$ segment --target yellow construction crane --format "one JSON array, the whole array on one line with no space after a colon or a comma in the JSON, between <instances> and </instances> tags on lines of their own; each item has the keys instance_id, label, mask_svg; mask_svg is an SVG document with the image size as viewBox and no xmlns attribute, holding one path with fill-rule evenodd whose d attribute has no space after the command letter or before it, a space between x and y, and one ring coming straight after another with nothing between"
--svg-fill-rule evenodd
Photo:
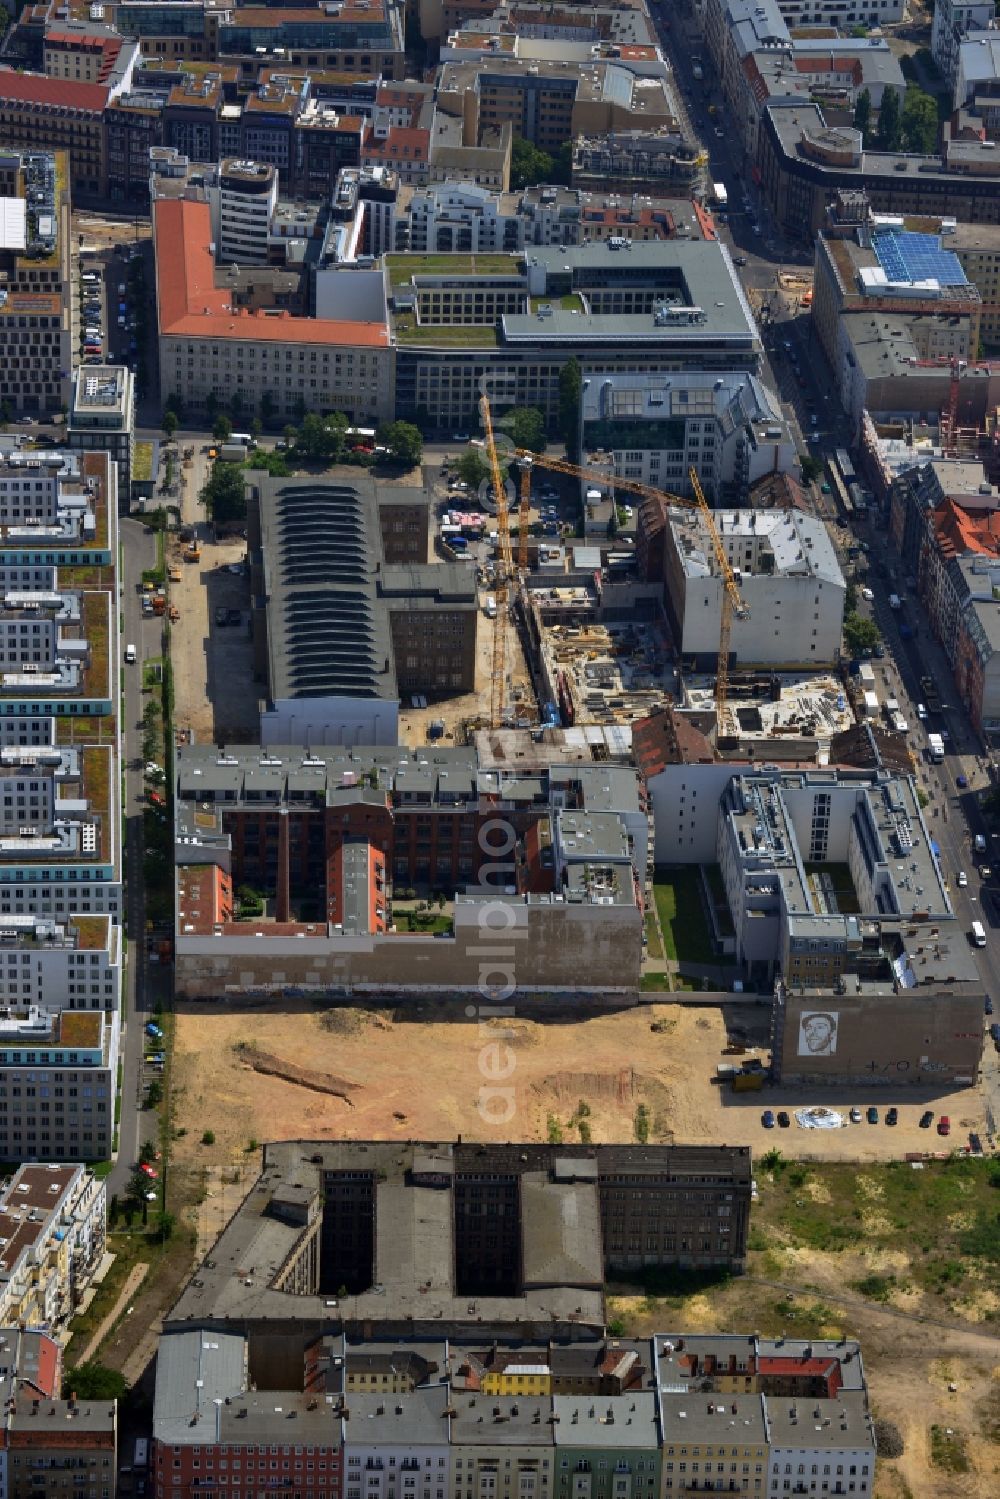
<instances>
[{"instance_id":1,"label":"yellow construction crane","mask_svg":"<svg viewBox=\"0 0 1000 1499\"><path fill-rule=\"evenodd\" d=\"M729 651L733 613L740 619L749 618L749 609L742 597L713 515L694 467L688 470L695 499L661 490L637 480L622 478L604 471L573 464L567 460L518 448L514 453L517 458L578 479L589 479L608 487L658 499L665 499L669 504L698 509L710 537L723 585L720 627L720 643L715 695L719 731L722 731L728 693ZM526 557L527 509L524 486L522 487L520 517L521 541L519 552Z\"/></svg>"},{"instance_id":2,"label":"yellow construction crane","mask_svg":"<svg viewBox=\"0 0 1000 1499\"><path fill-rule=\"evenodd\" d=\"M479 407L485 435L485 447L490 466L496 507L499 561L495 571L494 588L496 611L494 625L491 682L491 728L501 728L505 703L506 669L506 637L508 588L513 571L506 486L497 452L489 400L484 389L480 397ZM522 512L525 507L522 494ZM526 538L527 528L524 524L524 533Z\"/></svg>"},{"instance_id":3,"label":"yellow construction crane","mask_svg":"<svg viewBox=\"0 0 1000 1499\"><path fill-rule=\"evenodd\" d=\"M724 718L728 693L730 639L733 613L742 618L749 617L749 611L741 596L734 573L713 515L702 489L696 469L690 467L689 477L698 507L711 538L723 586L721 605L720 639L716 682L717 734L724 733Z\"/></svg>"}]
</instances>

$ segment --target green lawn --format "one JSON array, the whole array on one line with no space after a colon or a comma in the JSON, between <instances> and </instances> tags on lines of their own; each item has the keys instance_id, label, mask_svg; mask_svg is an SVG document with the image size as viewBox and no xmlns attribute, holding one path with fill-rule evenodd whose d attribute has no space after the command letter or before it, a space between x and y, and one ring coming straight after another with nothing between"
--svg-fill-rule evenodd
<instances>
[{"instance_id":1,"label":"green lawn","mask_svg":"<svg viewBox=\"0 0 1000 1499\"><path fill-rule=\"evenodd\" d=\"M414 275L446 276L495 275L521 275L523 257L517 254L488 253L484 254L415 254L389 255L385 257L391 287L408 284Z\"/></svg>"},{"instance_id":2,"label":"green lawn","mask_svg":"<svg viewBox=\"0 0 1000 1499\"><path fill-rule=\"evenodd\" d=\"M401 343L425 345L429 347L495 347L498 340L495 325L419 325L411 314L397 314L393 320L397 341Z\"/></svg>"},{"instance_id":3,"label":"green lawn","mask_svg":"<svg viewBox=\"0 0 1000 1499\"><path fill-rule=\"evenodd\" d=\"M919 1172L900 1160L881 1165L796 1164L779 1160L777 1170L769 1171L769 1153L757 1158L758 1175L766 1173L753 1221L756 1242L765 1247L772 1227L787 1247L830 1252L856 1249L861 1238L870 1250L903 1251L910 1262L901 1278L923 1290L950 1298L961 1294L975 1260L993 1267L990 1275L1000 1274L1000 1165L993 1160L958 1157L940 1162L926 1162ZM860 1283L854 1289L882 1301L882 1287ZM822 1189L811 1194L804 1189L810 1182ZM903 1106L918 1113L918 1104Z\"/></svg>"},{"instance_id":4,"label":"green lawn","mask_svg":"<svg viewBox=\"0 0 1000 1499\"><path fill-rule=\"evenodd\" d=\"M398 932L427 935L442 932L452 932L454 923L451 917L439 914L432 915L403 910L392 914Z\"/></svg>"},{"instance_id":5,"label":"green lawn","mask_svg":"<svg viewBox=\"0 0 1000 1499\"><path fill-rule=\"evenodd\" d=\"M676 961L709 964L719 964L725 961L716 955L712 946L709 929L702 905L698 868L694 866L676 866L657 869L654 880L654 894L668 959Z\"/></svg>"}]
</instances>

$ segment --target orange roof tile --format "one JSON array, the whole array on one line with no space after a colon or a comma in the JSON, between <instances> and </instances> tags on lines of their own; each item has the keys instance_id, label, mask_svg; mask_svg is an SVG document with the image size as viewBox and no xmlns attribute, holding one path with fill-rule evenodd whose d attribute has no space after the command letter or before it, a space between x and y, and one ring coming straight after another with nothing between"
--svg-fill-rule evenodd
<instances>
[{"instance_id":1,"label":"orange roof tile","mask_svg":"<svg viewBox=\"0 0 1000 1499\"><path fill-rule=\"evenodd\" d=\"M211 224L208 204L167 198L154 204L154 240L157 246L156 267L160 331L162 335L295 344L299 343L388 347L388 330L385 323L309 318L282 311L276 314L231 309L229 289L215 285L215 264L210 250ZM170 252L158 253L167 245Z\"/></svg>"},{"instance_id":2,"label":"orange roof tile","mask_svg":"<svg viewBox=\"0 0 1000 1499\"><path fill-rule=\"evenodd\" d=\"M0 99L4 104L35 103L48 107L61 106L101 114L107 105L109 90L105 85L73 82L33 73L19 73L9 67L0 67Z\"/></svg>"},{"instance_id":3,"label":"orange roof tile","mask_svg":"<svg viewBox=\"0 0 1000 1499\"><path fill-rule=\"evenodd\" d=\"M932 519L939 550L945 557L959 556L969 552L1000 557L1000 509L974 513L964 509L952 499L948 498L934 511Z\"/></svg>"}]
</instances>

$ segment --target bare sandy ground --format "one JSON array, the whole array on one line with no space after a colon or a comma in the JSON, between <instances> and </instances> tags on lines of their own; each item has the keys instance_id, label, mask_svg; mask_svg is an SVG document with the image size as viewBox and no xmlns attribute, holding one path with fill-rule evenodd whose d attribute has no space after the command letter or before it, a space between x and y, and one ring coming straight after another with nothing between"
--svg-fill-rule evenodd
<instances>
[{"instance_id":1,"label":"bare sandy ground","mask_svg":"<svg viewBox=\"0 0 1000 1499\"><path fill-rule=\"evenodd\" d=\"M788 1156L817 1159L899 1159L908 1150L934 1150L946 1143L917 1125L925 1106L952 1117L951 1147L964 1145L968 1129L982 1128L982 1110L977 1092L888 1096L873 1089L807 1095L778 1087L738 1096L712 1082L726 1042L726 1025L720 1009L659 1005L571 1020L479 1022L459 1006L420 1004L394 1010L343 1009L323 1012L304 1004L241 1011L187 1003L178 1009L174 1079L181 1089L178 1112L216 1134L216 1146L194 1152L200 1164L225 1165L252 1140L287 1138L465 1138L544 1139L556 1129L568 1140L580 1138L572 1121L582 1101L593 1141L631 1140L640 1103L648 1110L651 1140L750 1144L759 1152L776 1145ZM863 1124L832 1132L761 1128L761 1112L821 1103L844 1110L877 1102L883 1115L890 1101L900 1108L900 1124L894 1129ZM500 1043L514 1113L501 1126L492 1122L485 1093L496 1043ZM281 1062L344 1081L341 1098L279 1075ZM254 1046L280 1064L265 1075L251 1065ZM182 1144L192 1151L193 1127Z\"/></svg>"}]
</instances>

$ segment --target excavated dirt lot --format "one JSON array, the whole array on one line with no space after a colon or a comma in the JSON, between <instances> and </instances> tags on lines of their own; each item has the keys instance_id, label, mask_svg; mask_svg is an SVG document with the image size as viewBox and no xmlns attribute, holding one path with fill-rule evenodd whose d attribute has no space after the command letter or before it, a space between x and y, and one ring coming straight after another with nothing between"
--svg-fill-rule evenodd
<instances>
[{"instance_id":1,"label":"excavated dirt lot","mask_svg":"<svg viewBox=\"0 0 1000 1499\"><path fill-rule=\"evenodd\" d=\"M750 1144L759 1152L776 1145L786 1156L820 1160L900 1159L907 1150L932 1150L945 1143L917 1125L924 1106L952 1116L952 1145L962 1145L969 1129L982 1129L979 1095L969 1091L948 1095L893 1098L900 1110L899 1127L859 1125L832 1132L761 1128L761 1111L824 1103L847 1112L853 1104L888 1106L885 1094L805 1095L778 1088L740 1096L720 1089L712 1080L727 1040L726 1018L720 1009L660 1005L566 1021L518 1019L481 1025L459 1005L418 1003L404 1008L319 1010L306 1001L234 1011L224 1007L187 1004L178 1007L175 1056L176 1122L189 1128L179 1145L180 1164L230 1169L245 1157L248 1142L285 1138L504 1138L543 1139L558 1127L566 1140L580 1138L573 1120L582 1101L594 1142L634 1139L636 1110L645 1103L652 1140L709 1141ZM481 1052L495 1039L511 1049L514 1117L498 1132L481 1113ZM205 1127L215 1132L215 1146L196 1144ZM732 1010L728 1023L745 1023L746 1010ZM326 1078L330 1093L317 1091L316 1078Z\"/></svg>"}]
</instances>

